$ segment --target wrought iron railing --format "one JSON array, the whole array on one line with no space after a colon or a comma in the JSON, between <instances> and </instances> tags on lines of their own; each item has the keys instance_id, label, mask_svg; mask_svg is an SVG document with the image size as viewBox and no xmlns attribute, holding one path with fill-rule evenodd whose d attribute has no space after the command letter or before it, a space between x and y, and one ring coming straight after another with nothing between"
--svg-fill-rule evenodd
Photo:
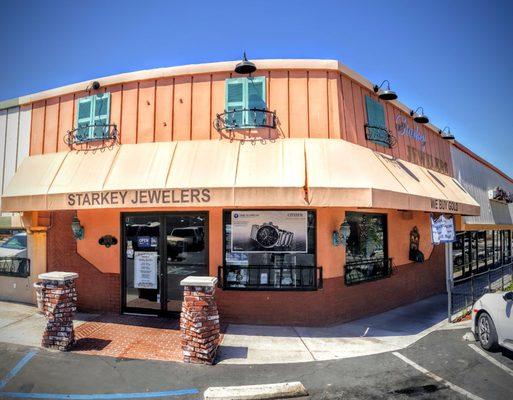
<instances>
[{"instance_id":1,"label":"wrought iron railing","mask_svg":"<svg viewBox=\"0 0 513 400\"><path fill-rule=\"evenodd\" d=\"M86 125L78 127L68 131L64 137L64 142L72 149L77 146L90 144L96 142L100 144L100 147L106 147L114 145L118 140L118 136L119 136L116 124L95 124L91 125Z\"/></svg>"},{"instance_id":2,"label":"wrought iron railing","mask_svg":"<svg viewBox=\"0 0 513 400\"><path fill-rule=\"evenodd\" d=\"M276 112L263 109L251 108L253 109L246 109L226 111L223 113L216 115L216 119L214 121L214 128L218 131L258 128L269 128L274 129L277 125Z\"/></svg>"},{"instance_id":3,"label":"wrought iron railing","mask_svg":"<svg viewBox=\"0 0 513 400\"><path fill-rule=\"evenodd\" d=\"M313 290L322 289L323 281L322 267L308 266L292 266L258 265L250 266L228 265L218 267L218 274L219 286L226 290L291 290L289 291Z\"/></svg>"},{"instance_id":4,"label":"wrought iron railing","mask_svg":"<svg viewBox=\"0 0 513 400\"><path fill-rule=\"evenodd\" d=\"M397 142L396 138L392 135L390 133L387 129L381 126L377 126L365 124L365 131L366 139L375 143L377 143L385 147L389 147L391 148L396 146Z\"/></svg>"},{"instance_id":5,"label":"wrought iron railing","mask_svg":"<svg viewBox=\"0 0 513 400\"><path fill-rule=\"evenodd\" d=\"M0 257L0 275L4 276L19 277L26 277L30 276L30 259L26 258L4 257Z\"/></svg>"},{"instance_id":6,"label":"wrought iron railing","mask_svg":"<svg viewBox=\"0 0 513 400\"><path fill-rule=\"evenodd\" d=\"M346 285L351 285L364 282L390 277L392 273L392 258L380 258L378 259L363 259L347 262L345 266L345 272L344 276Z\"/></svg>"}]
</instances>

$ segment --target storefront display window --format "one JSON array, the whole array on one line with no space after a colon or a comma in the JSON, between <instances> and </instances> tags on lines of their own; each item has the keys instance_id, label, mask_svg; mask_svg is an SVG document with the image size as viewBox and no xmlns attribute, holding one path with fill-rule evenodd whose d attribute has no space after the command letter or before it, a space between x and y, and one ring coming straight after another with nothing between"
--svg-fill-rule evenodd
<instances>
[{"instance_id":1,"label":"storefront display window","mask_svg":"<svg viewBox=\"0 0 513 400\"><path fill-rule=\"evenodd\" d=\"M316 264L315 241L315 212L298 210L239 210L224 212L224 264L220 271L224 289L255 290L309 290L316 289L319 285L319 272Z\"/></svg>"},{"instance_id":2,"label":"storefront display window","mask_svg":"<svg viewBox=\"0 0 513 400\"><path fill-rule=\"evenodd\" d=\"M0 275L19 277L28 277L30 274L30 261L27 254L27 233L23 231L15 231L0 235Z\"/></svg>"},{"instance_id":3,"label":"storefront display window","mask_svg":"<svg viewBox=\"0 0 513 400\"><path fill-rule=\"evenodd\" d=\"M346 255L345 278L346 284L351 284L383 278L390 276L391 272L391 264L387 254L387 238L386 215L382 214L359 213L355 212L347 212L346 219L350 226L350 234L347 241L346 248Z\"/></svg>"},{"instance_id":4,"label":"storefront display window","mask_svg":"<svg viewBox=\"0 0 513 400\"><path fill-rule=\"evenodd\" d=\"M452 244L453 270L453 278L456 280L462 278L507 264L512 263L511 231L504 230L500 231L490 231L466 232L458 232L456 241Z\"/></svg>"}]
</instances>

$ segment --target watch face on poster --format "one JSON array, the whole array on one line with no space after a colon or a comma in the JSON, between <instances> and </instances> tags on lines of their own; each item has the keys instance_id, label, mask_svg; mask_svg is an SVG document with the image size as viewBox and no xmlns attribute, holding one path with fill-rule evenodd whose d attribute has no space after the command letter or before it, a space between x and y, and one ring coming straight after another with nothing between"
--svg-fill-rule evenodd
<instances>
[{"instance_id":1,"label":"watch face on poster","mask_svg":"<svg viewBox=\"0 0 513 400\"><path fill-rule=\"evenodd\" d=\"M306 253L308 249L307 242L308 237L307 232L308 228L307 211L298 211L294 210L278 211L256 210L252 211L233 211L231 221L231 251L235 253L266 253L270 252L279 253Z\"/></svg>"},{"instance_id":2,"label":"watch face on poster","mask_svg":"<svg viewBox=\"0 0 513 400\"><path fill-rule=\"evenodd\" d=\"M263 247L270 248L276 245L279 239L279 233L277 229L271 223L263 225L257 229L256 237L256 241Z\"/></svg>"}]
</instances>

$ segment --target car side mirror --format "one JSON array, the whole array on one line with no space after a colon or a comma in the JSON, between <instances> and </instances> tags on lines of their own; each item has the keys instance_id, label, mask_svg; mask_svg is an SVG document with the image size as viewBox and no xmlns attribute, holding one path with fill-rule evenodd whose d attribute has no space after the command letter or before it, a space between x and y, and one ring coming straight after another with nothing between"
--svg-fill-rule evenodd
<instances>
[{"instance_id":1,"label":"car side mirror","mask_svg":"<svg viewBox=\"0 0 513 400\"><path fill-rule=\"evenodd\" d=\"M509 301L513 301L513 292L509 292L505 293L503 297L505 299L503 300Z\"/></svg>"}]
</instances>

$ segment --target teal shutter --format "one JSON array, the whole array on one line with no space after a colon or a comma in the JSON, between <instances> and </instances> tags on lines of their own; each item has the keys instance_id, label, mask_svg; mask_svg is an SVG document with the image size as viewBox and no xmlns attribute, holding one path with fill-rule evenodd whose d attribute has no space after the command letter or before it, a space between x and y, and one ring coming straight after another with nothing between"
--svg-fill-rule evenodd
<instances>
[{"instance_id":1,"label":"teal shutter","mask_svg":"<svg viewBox=\"0 0 513 400\"><path fill-rule=\"evenodd\" d=\"M236 78L232 79L227 79L225 83L226 84L225 101L225 111L227 112L226 119L226 126L230 128L242 127L244 119L242 109L245 108L245 95L246 91L245 86L245 78Z\"/></svg>"},{"instance_id":2,"label":"teal shutter","mask_svg":"<svg viewBox=\"0 0 513 400\"><path fill-rule=\"evenodd\" d=\"M385 131L386 129L385 111L383 105L377 101L373 100L370 96L365 96L367 115L367 124L378 128L366 128L369 135L369 140L377 144L384 146L388 141L388 133Z\"/></svg>"},{"instance_id":3,"label":"teal shutter","mask_svg":"<svg viewBox=\"0 0 513 400\"><path fill-rule=\"evenodd\" d=\"M94 98L94 116L93 125L109 125L110 107L110 93L104 93L93 96L90 96ZM108 137L109 133L109 126L99 126L94 128L92 137L100 139L103 138Z\"/></svg>"},{"instance_id":4,"label":"teal shutter","mask_svg":"<svg viewBox=\"0 0 513 400\"><path fill-rule=\"evenodd\" d=\"M93 110L94 105L91 96L79 99L78 105L77 118L77 126L78 130L76 135L78 140L81 141L88 139L91 135L92 128L89 128L92 122Z\"/></svg>"},{"instance_id":5,"label":"teal shutter","mask_svg":"<svg viewBox=\"0 0 513 400\"><path fill-rule=\"evenodd\" d=\"M248 111L247 116L246 125L251 126L260 126L266 124L266 113L263 111L266 110L266 84L265 77L249 77L247 80L247 108L251 111Z\"/></svg>"}]
</instances>

